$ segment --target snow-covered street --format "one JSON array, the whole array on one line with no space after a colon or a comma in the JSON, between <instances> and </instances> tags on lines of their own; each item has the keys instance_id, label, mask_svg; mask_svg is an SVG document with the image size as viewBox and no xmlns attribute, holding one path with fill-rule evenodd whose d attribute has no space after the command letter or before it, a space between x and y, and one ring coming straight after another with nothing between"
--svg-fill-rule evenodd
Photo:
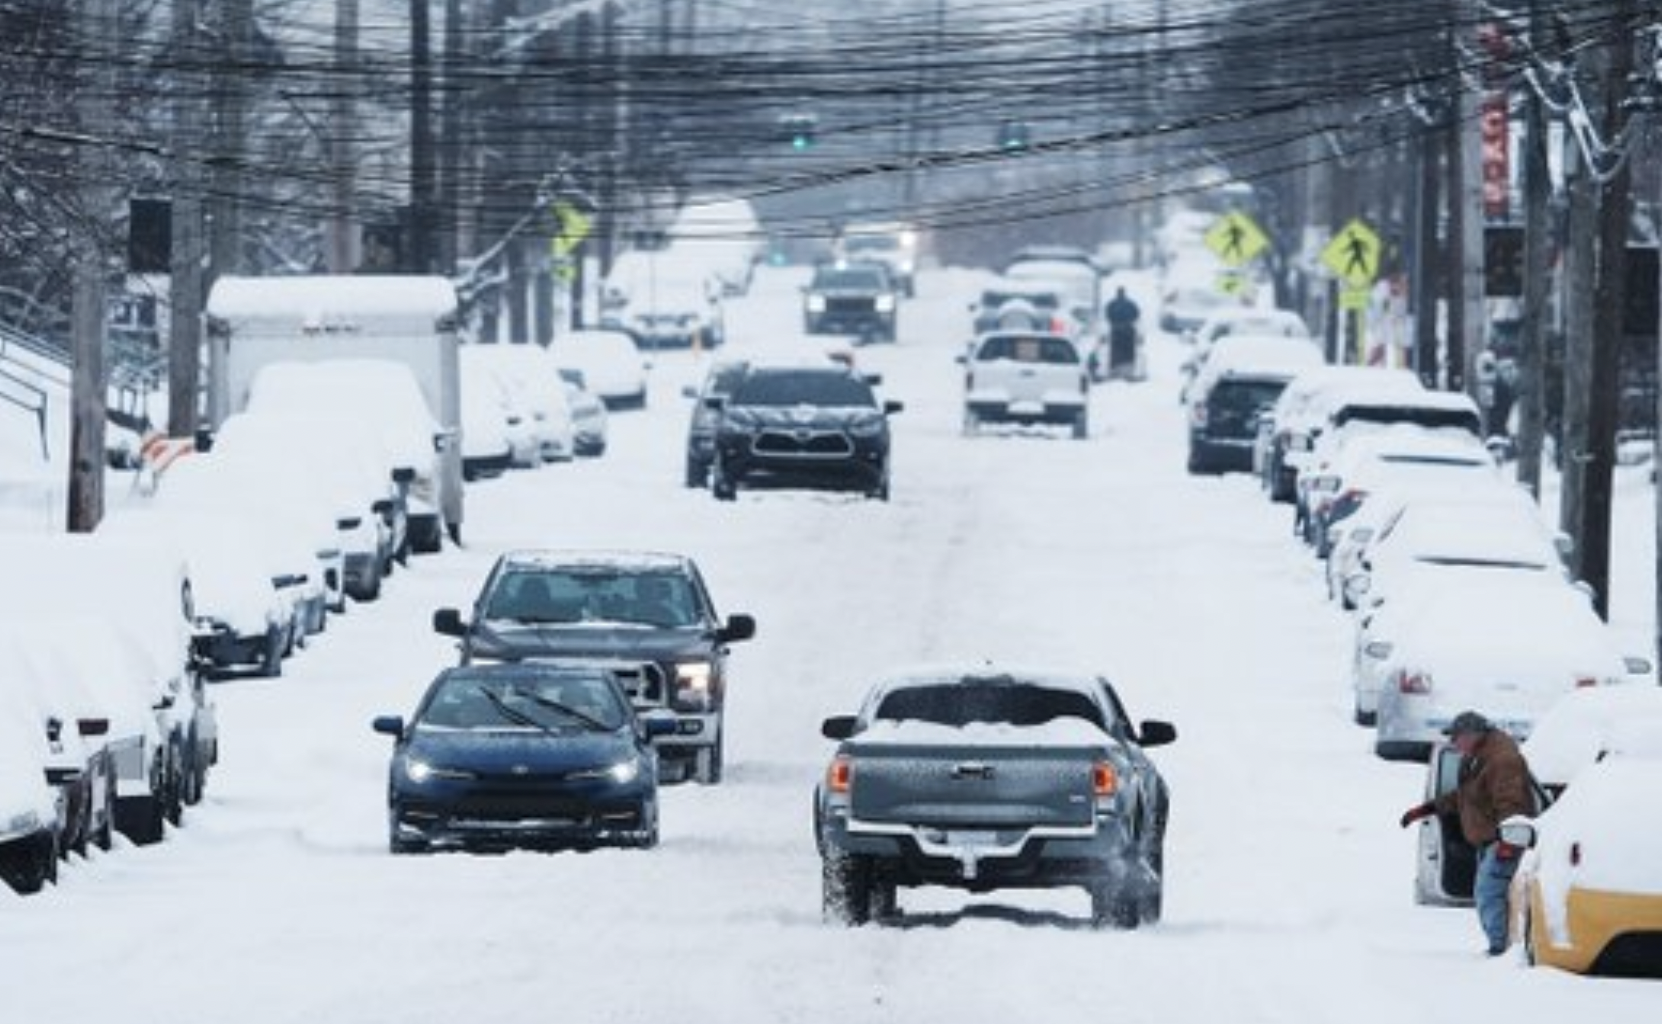
<instances>
[{"instance_id":1,"label":"snow-covered street","mask_svg":"<svg viewBox=\"0 0 1662 1024\"><path fill-rule=\"evenodd\" d=\"M1368 733L1351 724L1347 622L1324 599L1319 566L1290 533L1288 507L1267 503L1250 477L1196 478L1186 474L1175 340L1153 343L1151 381L1095 388L1088 441L1031 430L960 436L961 352L975 274L945 270L925 277L901 315L899 344L859 348L857 358L906 409L896 417L892 502L807 492L744 492L731 504L680 486L687 399L709 356L655 353L647 409L613 416L608 455L472 485L465 549L410 562L375 605L355 605L276 679L215 683L224 751L206 799L163 844L71 862L57 887L27 901L0 889L0 1020L214 1024L494 1022L961 1022L1090 1019L1173 1022L1640 1021L1656 1014L1655 983L1587 979L1486 958L1473 912L1415 907L1411 895L1415 839L1396 820L1420 795L1424 767L1376 760ZM753 613L759 634L732 654L726 782L663 790L663 846L650 852L393 858L386 851L387 740L369 730L374 714L404 714L455 650L429 623L434 607L468 604L497 553L516 547L666 550L696 558L723 613ZM1174 791L1163 923L1134 933L1090 930L1085 893L903 891L899 927L846 929L823 924L809 804L831 745L818 734L823 717L849 712L880 672L912 663L985 659L1087 668L1111 677L1134 716L1174 721L1179 742L1152 753ZM800 270L768 269L727 312L731 355L808 356L819 345L800 334ZM1649 591L1627 580L1618 566L1617 621L1643 641ZM1648 551L1649 522L1618 518L1618 550Z\"/></svg>"}]
</instances>

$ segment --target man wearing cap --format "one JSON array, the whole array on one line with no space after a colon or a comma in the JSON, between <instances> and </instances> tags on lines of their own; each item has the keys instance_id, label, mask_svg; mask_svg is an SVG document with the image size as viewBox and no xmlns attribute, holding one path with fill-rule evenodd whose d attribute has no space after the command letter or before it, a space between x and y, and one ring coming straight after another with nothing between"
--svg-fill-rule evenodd
<instances>
[{"instance_id":1,"label":"man wearing cap","mask_svg":"<svg viewBox=\"0 0 1662 1024\"><path fill-rule=\"evenodd\" d=\"M1474 887L1474 901L1491 957L1503 954L1508 947L1508 890L1522 851L1498 839L1500 823L1515 815L1526 815L1535 813L1529 770L1515 740L1476 711L1465 711L1456 716L1444 732L1462 755L1457 788L1432 801L1406 810L1400 821L1403 828L1433 814L1457 814L1463 835L1479 852Z\"/></svg>"}]
</instances>

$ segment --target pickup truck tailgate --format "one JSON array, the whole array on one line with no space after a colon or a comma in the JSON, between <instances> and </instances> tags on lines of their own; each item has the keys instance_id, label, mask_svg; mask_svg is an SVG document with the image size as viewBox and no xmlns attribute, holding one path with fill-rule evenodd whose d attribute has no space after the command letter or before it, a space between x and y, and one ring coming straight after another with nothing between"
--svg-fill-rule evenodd
<instances>
[{"instance_id":1,"label":"pickup truck tailgate","mask_svg":"<svg viewBox=\"0 0 1662 1024\"><path fill-rule=\"evenodd\" d=\"M965 828L993 828L1090 825L1093 819L1092 769L1100 754L1087 748L977 746L969 748L944 748L940 746L850 743L846 749L852 763L851 818L864 823Z\"/></svg>"}]
</instances>

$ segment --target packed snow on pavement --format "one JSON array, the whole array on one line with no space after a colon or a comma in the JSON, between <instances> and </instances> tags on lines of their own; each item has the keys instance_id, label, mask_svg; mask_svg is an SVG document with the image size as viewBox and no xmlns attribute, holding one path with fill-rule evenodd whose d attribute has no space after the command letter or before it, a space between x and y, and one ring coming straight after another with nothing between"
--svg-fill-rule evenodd
<instances>
[{"instance_id":1,"label":"packed snow on pavement","mask_svg":"<svg viewBox=\"0 0 1662 1024\"><path fill-rule=\"evenodd\" d=\"M1026 429L960 436L961 352L978 274L935 272L902 311L899 344L860 348L857 357L907 409L896 417L892 502L803 492L750 493L724 504L679 482L690 384L709 355L655 353L648 408L615 417L605 458L505 476L470 488L466 549L411 563L376 605L356 605L277 679L216 683L223 753L208 797L162 845L100 853L66 866L58 886L26 901L0 890L0 1018L71 1024L108 1020L257 1024L488 1021L959 1022L1110 1018L1125 1022L1379 1022L1424 1019L1649 1021L1658 1003L1653 982L1593 981L1486 957L1473 912L1415 907L1411 895L1415 842L1396 817L1421 796L1423 767L1376 760L1369 733L1351 724L1347 622L1325 601L1320 569L1250 478L1186 475L1175 340L1154 342L1149 382L1095 388L1088 441ZM387 853L385 793L389 743L369 729L376 713L404 714L455 650L429 626L433 608L469 602L497 553L520 546L681 551L698 560L722 613L754 613L760 633L731 656L727 781L663 790L663 845L649 852L396 858ZM1112 678L1133 717L1175 721L1180 739L1152 754L1173 788L1163 923L1131 933L1089 929L1086 893L903 891L898 926L846 929L822 923L810 799L832 745L818 734L823 717L853 712L868 686L891 667L980 659L1098 670ZM732 354L795 356L819 344L800 335L799 270L767 270L727 314ZM1615 621L1638 642L1648 636L1649 494L1640 478L1622 478ZM7 526L42 528L50 519L31 504L4 517ZM111 505L129 499L114 475Z\"/></svg>"}]
</instances>

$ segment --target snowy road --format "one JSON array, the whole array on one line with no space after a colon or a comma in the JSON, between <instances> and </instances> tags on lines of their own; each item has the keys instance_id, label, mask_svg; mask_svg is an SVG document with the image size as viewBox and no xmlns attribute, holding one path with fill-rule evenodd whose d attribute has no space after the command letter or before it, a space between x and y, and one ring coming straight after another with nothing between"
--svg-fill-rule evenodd
<instances>
[{"instance_id":1,"label":"snowy road","mask_svg":"<svg viewBox=\"0 0 1662 1024\"><path fill-rule=\"evenodd\" d=\"M892 504L825 495L744 493L730 505L678 486L687 404L679 390L699 373L690 353L659 356L648 410L614 416L612 451L600 461L507 476L470 492L469 550L414 562L376 606L357 606L279 679L218 685L225 754L208 799L161 847L120 850L66 870L58 889L29 901L0 897L0 1021L264 1024L311 1022L955 1022L1095 1019L1206 1024L1567 1019L1623 1022L1653 1017L1654 984L1588 981L1483 959L1471 912L1417 909L1410 899L1413 841L1395 819L1419 794L1420 770L1373 759L1366 734L1350 724L1344 623L1323 603L1316 566L1288 535L1285 508L1267 505L1246 478L1195 480L1185 474L1173 344L1157 347L1150 384L1097 389L1090 441L1021 434L960 438L956 366L971 278L927 277L903 315L900 343L859 352L908 409L897 418ZM385 853L384 789L388 742L368 729L374 713L404 713L453 650L428 624L433 607L468 601L496 553L513 546L649 548L686 552L699 560L723 613L753 612L761 633L733 655L727 784L665 790L663 847L650 853L394 859ZM809 797L830 745L817 734L823 716L850 711L877 671L900 663L987 657L1100 668L1114 679L1134 716L1174 720L1180 741L1155 753L1174 790L1164 924L1135 934L1087 930L1084 893L902 893L903 926L849 931L821 925ZM794 277L774 271L728 313L736 350L802 351Z\"/></svg>"}]
</instances>

